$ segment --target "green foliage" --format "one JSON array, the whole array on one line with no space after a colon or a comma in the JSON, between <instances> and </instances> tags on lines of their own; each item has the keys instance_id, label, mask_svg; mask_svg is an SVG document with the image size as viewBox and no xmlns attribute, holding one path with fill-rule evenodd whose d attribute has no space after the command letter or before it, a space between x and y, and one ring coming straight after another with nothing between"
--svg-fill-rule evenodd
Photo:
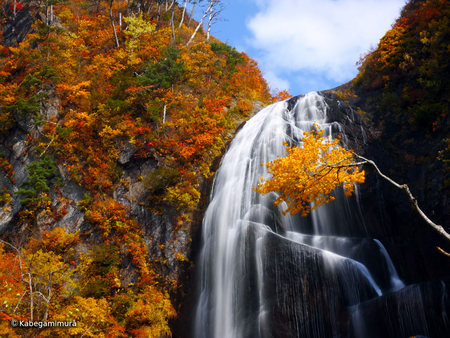
<instances>
[{"instance_id":1,"label":"green foliage","mask_svg":"<svg viewBox=\"0 0 450 338\"><path fill-rule=\"evenodd\" d=\"M77 204L77 205L80 209L81 210L85 212L89 210L89 206L90 206L93 200L92 196L90 194L86 193L85 193L83 197Z\"/></svg>"},{"instance_id":2,"label":"green foliage","mask_svg":"<svg viewBox=\"0 0 450 338\"><path fill-rule=\"evenodd\" d=\"M400 124L400 128L431 132L445 126L444 120L449 117L450 99L448 95L450 88L449 81L450 65L448 54L448 46L450 38L450 8L446 0L426 0L422 1L409 1L393 28L381 39L377 49L368 54L364 59L360 68L360 73L355 80L356 87L368 91L381 92L382 99L378 105L379 110L386 115L386 119Z\"/></svg>"},{"instance_id":3,"label":"green foliage","mask_svg":"<svg viewBox=\"0 0 450 338\"><path fill-rule=\"evenodd\" d=\"M154 99L156 100L150 100L147 104L146 111L147 109L148 117L149 119L157 123L160 119L160 114L162 110L163 112L164 107L164 103L160 100Z\"/></svg>"},{"instance_id":4,"label":"green foliage","mask_svg":"<svg viewBox=\"0 0 450 338\"><path fill-rule=\"evenodd\" d=\"M64 142L68 141L71 133L72 133L72 129L70 128L66 128L58 126L56 128L56 132L61 141Z\"/></svg>"},{"instance_id":5,"label":"green foliage","mask_svg":"<svg viewBox=\"0 0 450 338\"><path fill-rule=\"evenodd\" d=\"M31 74L27 74L24 79L19 85L18 90L29 94L38 91L43 84L47 82L57 83L61 81L61 78L57 74L55 69L51 66L47 65L43 65L41 69L36 72Z\"/></svg>"},{"instance_id":6,"label":"green foliage","mask_svg":"<svg viewBox=\"0 0 450 338\"><path fill-rule=\"evenodd\" d=\"M159 167L148 174L144 178L144 184L148 190L151 195L161 195L165 193L168 188L177 184L180 180L180 175L179 171L173 168Z\"/></svg>"},{"instance_id":7,"label":"green foliage","mask_svg":"<svg viewBox=\"0 0 450 338\"><path fill-rule=\"evenodd\" d=\"M22 88L29 92L30 92L31 89L36 89L37 85L40 85L42 81L38 78L37 79L36 74L27 74L24 80L20 83L19 88L20 89Z\"/></svg>"},{"instance_id":8,"label":"green foliage","mask_svg":"<svg viewBox=\"0 0 450 338\"><path fill-rule=\"evenodd\" d=\"M125 90L132 86L136 85L136 79L131 69L127 68L116 73L111 77L110 82L111 86L114 88L111 94L106 101L106 105L108 112L116 114L121 114L129 112L134 108L132 104L125 99L129 96L128 95Z\"/></svg>"},{"instance_id":9,"label":"green foliage","mask_svg":"<svg viewBox=\"0 0 450 338\"><path fill-rule=\"evenodd\" d=\"M43 195L50 191L51 180L54 176L57 170L56 164L52 158L48 156L46 156L40 160L35 161L28 165L27 168L29 172L28 180L21 184L20 188L16 193L24 198L21 201L22 205L26 207L34 206L42 201L49 201L50 197Z\"/></svg>"},{"instance_id":10,"label":"green foliage","mask_svg":"<svg viewBox=\"0 0 450 338\"><path fill-rule=\"evenodd\" d=\"M93 246L88 256L86 267L84 271L84 278L82 291L83 297L89 297L100 298L112 294L114 289L120 286L117 282L117 277L119 268L118 267L121 261L120 257L119 248L113 245L107 243L103 243L99 245Z\"/></svg>"},{"instance_id":11,"label":"green foliage","mask_svg":"<svg viewBox=\"0 0 450 338\"><path fill-rule=\"evenodd\" d=\"M119 293L115 295L111 298L111 311L113 315L118 321L118 322L123 324L125 321L127 313L132 306L134 301L137 297L129 290L125 293Z\"/></svg>"},{"instance_id":12,"label":"green foliage","mask_svg":"<svg viewBox=\"0 0 450 338\"><path fill-rule=\"evenodd\" d=\"M38 96L35 95L25 99L20 97L17 99L16 103L5 107L5 109L15 115L17 118L22 119L32 116L36 116L41 108Z\"/></svg>"},{"instance_id":13,"label":"green foliage","mask_svg":"<svg viewBox=\"0 0 450 338\"><path fill-rule=\"evenodd\" d=\"M244 64L244 60L241 54L242 53L237 52L236 49L224 43L220 42L212 42L211 45L211 50L217 54L221 54L226 56L226 62L228 70L232 73L236 71L236 65L240 64Z\"/></svg>"},{"instance_id":14,"label":"green foliage","mask_svg":"<svg viewBox=\"0 0 450 338\"><path fill-rule=\"evenodd\" d=\"M179 50L175 47L169 47L163 52L164 57L160 59L155 63L150 63L147 68L144 74L139 77L140 85L147 86L149 85L161 88L170 88L174 84L181 80L183 75L186 70L185 66L183 62L178 62L177 60L179 56Z\"/></svg>"}]
</instances>

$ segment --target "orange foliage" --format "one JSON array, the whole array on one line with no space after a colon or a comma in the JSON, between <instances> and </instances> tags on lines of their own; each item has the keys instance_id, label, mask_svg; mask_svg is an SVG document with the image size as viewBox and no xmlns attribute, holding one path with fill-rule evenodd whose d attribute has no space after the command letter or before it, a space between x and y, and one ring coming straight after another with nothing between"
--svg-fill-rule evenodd
<instances>
[{"instance_id":1,"label":"orange foliage","mask_svg":"<svg viewBox=\"0 0 450 338\"><path fill-rule=\"evenodd\" d=\"M286 90L282 90L275 95L273 99L274 102L281 101L291 98L292 98L292 95Z\"/></svg>"},{"instance_id":2,"label":"orange foliage","mask_svg":"<svg viewBox=\"0 0 450 338\"><path fill-rule=\"evenodd\" d=\"M282 211L285 215L288 211L293 215L301 212L303 216L309 215L310 209L314 209L325 203L331 202L334 198L331 194L335 188L342 186L346 195L350 196L354 191L354 183L364 183L365 177L364 171L360 171L358 166L354 164L351 152L339 146L340 139L329 140L323 136L323 131L316 125L316 130L305 134L302 140L302 147L287 147L287 156L276 159L266 164L269 172L272 176L268 181L261 177L262 183L255 187L256 191L263 194L274 192L280 193L273 204L276 206L283 202L287 203L287 209Z\"/></svg>"},{"instance_id":3,"label":"orange foliage","mask_svg":"<svg viewBox=\"0 0 450 338\"><path fill-rule=\"evenodd\" d=\"M92 226L92 231L101 233L101 242L120 248L120 259L130 259L137 275L137 284L130 288L132 304L125 312L120 325L114 313L112 292L123 296L120 278L120 262L115 261L109 272L97 279L105 284L95 284L95 275L88 270L95 267L93 254L79 255L81 240L77 234L70 234L60 227L48 232L33 228L37 235L29 240L22 253L32 264L25 264L25 271L42 270L37 274L42 286L48 279L49 268L59 267L63 272L55 286L53 300L39 308L40 317L48 310L49 318L68 318L75 308L82 309L75 319L80 321L79 331L69 331L75 335L140 334L146 336L170 334L167 321L175 312L166 293L161 292L161 288L171 289L169 283L156 287L158 281L163 281L150 257L141 226L130 214L126 207L113 199L112 194L122 176L121 152L126 146L133 149L132 158L155 161L177 173L177 180L157 199L151 200L180 210L179 223L185 222L200 200L199 184L203 177L210 177L212 161L223 151L237 120L249 116L255 101L267 103L272 99L255 61L212 38L212 43L199 41L188 47L184 46L193 30L184 26L177 33L177 39L173 40L170 25L162 19L158 31L149 29L140 35L137 45L132 43L135 37L118 24L118 14L127 12L128 1L113 1L113 11L120 47L116 47L107 3L100 1L98 8L84 1L64 1L53 6L59 25L50 26L39 20L35 22L33 31L17 46L1 49L0 78L0 132L8 132L20 119L37 121L39 133L27 136L27 146L55 157L57 162L90 196L80 202L79 208L85 211L85 221ZM67 212L67 202L59 197L57 209L51 201L56 191L52 186L52 191L41 195L47 199L39 216L46 216L48 229ZM21 291L24 283L17 275L17 254L0 250L0 282L14 280L4 277L8 274L20 282L16 289ZM98 291L109 297L85 298L75 292L83 288L79 281L110 289ZM174 61L179 67L179 74L171 74L165 63L170 48L176 51ZM17 296L0 288L1 298L17 304ZM143 13L141 18L147 26L156 15L153 7L149 13ZM39 213L21 210L22 219L36 219ZM0 157L1 169L12 175L8 162ZM50 102L56 111L50 117L46 109ZM30 315L24 305L20 313L25 317ZM30 3L32 10L37 12L36 3ZM59 335L60 331L48 331L50 335ZM8 330L0 325L0 335ZM92 318L91 313L98 313L98 319ZM32 228L38 222L27 222Z\"/></svg>"}]
</instances>

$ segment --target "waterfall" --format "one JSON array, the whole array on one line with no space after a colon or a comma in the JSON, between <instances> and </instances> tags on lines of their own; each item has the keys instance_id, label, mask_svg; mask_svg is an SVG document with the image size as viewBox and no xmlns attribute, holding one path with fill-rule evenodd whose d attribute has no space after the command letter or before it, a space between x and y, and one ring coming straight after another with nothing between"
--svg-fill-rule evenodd
<instances>
[{"instance_id":1,"label":"waterfall","mask_svg":"<svg viewBox=\"0 0 450 338\"><path fill-rule=\"evenodd\" d=\"M386 250L381 242L368 236L357 198L347 198L339 188L335 192L336 200L315 210L307 217L281 215L285 205L272 206L277 194L260 195L251 188L258 185L260 177L268 177L265 163L285 154L285 142L291 145L301 145L303 132L312 130L315 123L319 124L329 138L341 134L344 143L346 139L340 123L327 121L327 105L323 96L316 92L268 106L248 121L236 136L223 158L215 177L209 205L204 216L202 231L202 248L199 260L198 302L195 310L194 337L217 338L238 337L293 337L370 336L373 321L367 321L366 313L372 314L372 304L387 298L398 301L395 295L418 297L427 292L427 288L405 288ZM402 303L408 314L398 313L398 325L386 329L387 335L398 333L412 335L429 333L422 303L411 299L410 303ZM413 330L395 328L414 321Z\"/></svg>"}]
</instances>

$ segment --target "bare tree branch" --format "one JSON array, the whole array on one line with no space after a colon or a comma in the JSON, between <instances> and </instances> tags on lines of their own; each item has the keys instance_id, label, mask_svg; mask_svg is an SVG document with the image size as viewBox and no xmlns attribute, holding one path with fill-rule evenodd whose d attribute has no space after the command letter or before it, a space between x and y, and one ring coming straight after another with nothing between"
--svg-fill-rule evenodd
<instances>
[{"instance_id":1,"label":"bare tree branch","mask_svg":"<svg viewBox=\"0 0 450 338\"><path fill-rule=\"evenodd\" d=\"M417 200L411 192L408 185L406 184L401 185L383 173L378 167L375 162L355 153L351 151L354 157L360 161L347 164L339 164L349 158L345 159L333 164L325 164L323 168L317 173L313 176L319 176L319 180L323 175L318 175L326 168L343 168L356 167L368 164L372 166L375 170L378 175L395 187L405 192L412 207L415 212L431 227L443 238L450 242L450 234L446 232L442 226L435 223L431 220L428 217L419 206ZM446 252L439 248L441 252L445 253Z\"/></svg>"},{"instance_id":2,"label":"bare tree branch","mask_svg":"<svg viewBox=\"0 0 450 338\"><path fill-rule=\"evenodd\" d=\"M189 45L193 40L196 34L201 26L203 22L203 21L210 11L215 2L211 1L209 6L208 7L205 11L202 17L192 35L186 45Z\"/></svg>"},{"instance_id":3,"label":"bare tree branch","mask_svg":"<svg viewBox=\"0 0 450 338\"><path fill-rule=\"evenodd\" d=\"M450 253L449 253L445 251L441 248L440 247L436 247L438 251L447 256L450 257Z\"/></svg>"},{"instance_id":4,"label":"bare tree branch","mask_svg":"<svg viewBox=\"0 0 450 338\"><path fill-rule=\"evenodd\" d=\"M363 161L347 165L333 166L336 167L343 167L356 166L366 164L370 164L374 168L378 175L395 187L405 192L412 207L426 223L434 229L439 235L445 239L450 242L450 234L446 232L442 226L435 223L429 219L419 206L416 198L414 197L409 188L406 184L401 185L390 178L383 173L381 171L378 167L375 162L353 152L352 153L357 159Z\"/></svg>"}]
</instances>

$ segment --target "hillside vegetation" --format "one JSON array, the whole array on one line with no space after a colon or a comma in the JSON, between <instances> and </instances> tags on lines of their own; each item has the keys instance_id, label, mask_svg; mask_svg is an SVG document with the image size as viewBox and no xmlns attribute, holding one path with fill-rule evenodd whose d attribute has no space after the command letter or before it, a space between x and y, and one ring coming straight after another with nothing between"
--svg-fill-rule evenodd
<instances>
[{"instance_id":1,"label":"hillside vegetation","mask_svg":"<svg viewBox=\"0 0 450 338\"><path fill-rule=\"evenodd\" d=\"M142 225L130 212L130 203L154 216L168 214L175 229L190 228L194 211L200 208L201 183L212 176L212 161L220 156L236 125L252 113L255 103L266 104L273 100L254 60L212 37L207 40L201 29L188 45L197 23L186 19L180 24L183 9L163 1L87 1L1 1L3 44L0 48L0 174L0 231L4 240L0 245L0 335L10 337L26 334L42 337L81 335L88 337L117 336L151 336L170 335L168 320L177 314L169 296L179 288L179 281L163 273L168 259L189 266L186 252L173 250L157 258L149 252L165 251L166 243L146 235ZM31 329L12 329L9 322L12 318L24 320L74 320L78 324L75 328ZM136 201L131 194L131 185L145 187L145 199ZM145 174L125 175L124 169L138 167ZM83 198L73 198L73 191L77 191ZM141 169L150 162L151 170Z\"/></svg>"},{"instance_id":2,"label":"hillside vegetation","mask_svg":"<svg viewBox=\"0 0 450 338\"><path fill-rule=\"evenodd\" d=\"M372 126L372 140L371 147L372 156L394 177L403 183L410 183L420 202L433 217L437 221L449 228L450 156L450 84L450 64L449 60L450 44L450 7L447 0L409 0L403 9L400 16L380 41L377 47L361 59L358 76L349 83L337 88L334 92L366 112L365 116Z\"/></svg>"}]
</instances>

